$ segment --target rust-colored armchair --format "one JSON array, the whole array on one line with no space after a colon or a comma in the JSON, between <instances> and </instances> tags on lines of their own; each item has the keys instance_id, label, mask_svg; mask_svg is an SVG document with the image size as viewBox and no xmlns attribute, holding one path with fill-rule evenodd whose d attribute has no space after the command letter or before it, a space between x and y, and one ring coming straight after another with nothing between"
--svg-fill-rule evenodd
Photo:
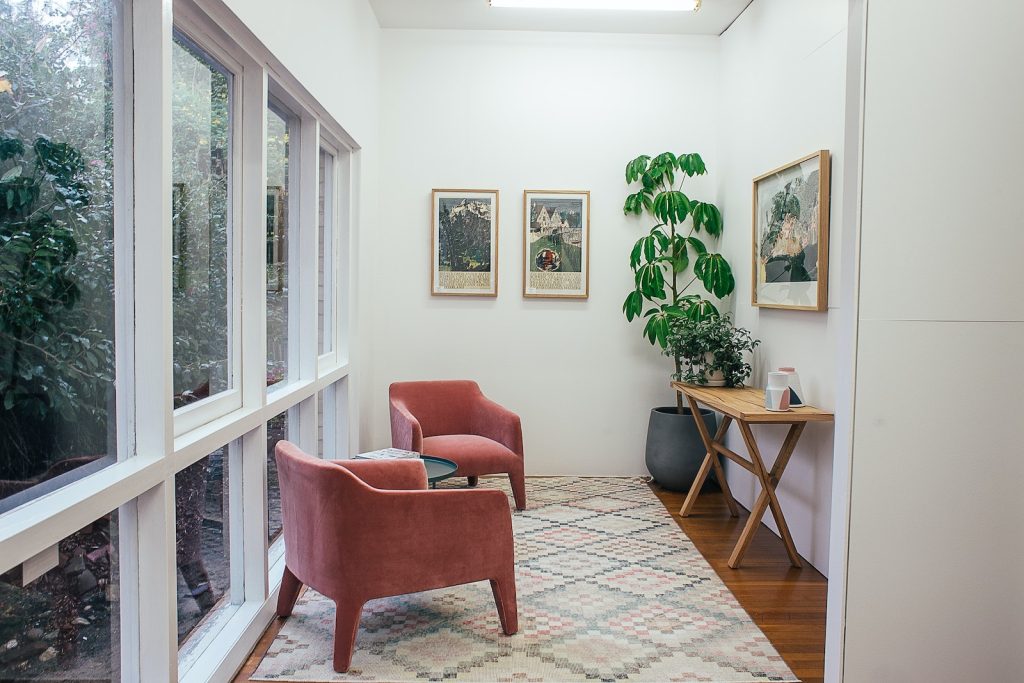
<instances>
[{"instance_id":1,"label":"rust-colored armchair","mask_svg":"<svg viewBox=\"0 0 1024 683\"><path fill-rule=\"evenodd\" d=\"M526 502L522 429L519 416L486 398L476 382L465 380L394 382L389 388L392 441L394 447L449 459L459 465L455 476L467 476L471 487L476 485L479 475L508 473L517 510L525 510Z\"/></svg>"},{"instance_id":2,"label":"rust-colored armchair","mask_svg":"<svg viewBox=\"0 0 1024 683\"><path fill-rule=\"evenodd\" d=\"M420 460L367 460L325 461L310 456L285 440L276 445L285 542L285 568L277 606L278 616L289 617L303 583L336 602L334 669L343 673L350 666L362 608L367 600L486 580L490 580L503 633L513 635L518 629L511 514L505 494L494 490L428 490L425 470Z\"/></svg>"}]
</instances>

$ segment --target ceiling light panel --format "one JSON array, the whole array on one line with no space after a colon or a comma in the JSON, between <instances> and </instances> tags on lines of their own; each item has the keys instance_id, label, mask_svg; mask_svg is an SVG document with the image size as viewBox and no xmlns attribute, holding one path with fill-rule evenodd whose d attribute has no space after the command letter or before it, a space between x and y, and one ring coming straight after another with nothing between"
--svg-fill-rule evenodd
<instances>
[{"instance_id":1,"label":"ceiling light panel","mask_svg":"<svg viewBox=\"0 0 1024 683\"><path fill-rule=\"evenodd\" d=\"M696 11L700 6L700 0L490 0L490 5L494 7L507 8L575 10L607 10L640 11Z\"/></svg>"}]
</instances>

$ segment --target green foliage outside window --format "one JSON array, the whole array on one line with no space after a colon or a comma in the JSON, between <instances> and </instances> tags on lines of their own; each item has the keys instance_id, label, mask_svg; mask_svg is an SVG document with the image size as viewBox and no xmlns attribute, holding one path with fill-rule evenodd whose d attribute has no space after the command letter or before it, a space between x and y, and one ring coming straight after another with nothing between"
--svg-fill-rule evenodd
<instances>
[{"instance_id":1,"label":"green foliage outside window","mask_svg":"<svg viewBox=\"0 0 1024 683\"><path fill-rule=\"evenodd\" d=\"M27 1L0 1L0 435L0 480L24 480L41 475L54 464L69 457L104 455L111 451L108 419L113 417L113 195L112 4L95 0L73 0L53 5ZM0 485L0 498L8 493Z\"/></svg>"}]
</instances>

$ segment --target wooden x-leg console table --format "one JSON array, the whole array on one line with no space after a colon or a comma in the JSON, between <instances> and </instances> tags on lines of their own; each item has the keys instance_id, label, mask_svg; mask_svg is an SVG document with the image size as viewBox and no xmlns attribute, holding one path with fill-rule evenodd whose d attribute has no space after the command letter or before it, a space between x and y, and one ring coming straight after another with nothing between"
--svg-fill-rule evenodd
<instances>
[{"instance_id":1,"label":"wooden x-leg console table","mask_svg":"<svg viewBox=\"0 0 1024 683\"><path fill-rule=\"evenodd\" d=\"M802 565L775 491L807 422L833 422L833 414L808 406L794 408L786 412L773 412L764 408L764 390L750 388L730 388L698 386L673 381L672 387L687 397L698 429L707 451L701 467L680 511L682 518L689 515L705 480L713 467L732 517L738 516L738 510L725 477L719 455L725 456L757 477L762 488L728 563L731 568L738 568L766 511L770 507L793 566L798 567ZM791 425L778 456L770 470L765 465L751 430L751 424L787 424ZM724 445L724 436L733 420L737 423L750 457L749 461ZM723 418L713 438L700 416L699 403L723 414Z\"/></svg>"}]
</instances>

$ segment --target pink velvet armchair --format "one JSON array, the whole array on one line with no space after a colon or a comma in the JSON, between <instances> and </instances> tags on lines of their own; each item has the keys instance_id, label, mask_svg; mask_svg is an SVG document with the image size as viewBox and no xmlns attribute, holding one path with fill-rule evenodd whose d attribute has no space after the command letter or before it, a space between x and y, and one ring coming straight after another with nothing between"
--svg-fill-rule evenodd
<instances>
[{"instance_id":1,"label":"pink velvet armchair","mask_svg":"<svg viewBox=\"0 0 1024 683\"><path fill-rule=\"evenodd\" d=\"M523 443L520 417L485 397L476 382L466 380L394 382L389 388L392 441L394 447L449 459L459 465L455 476L467 476L471 487L476 485L480 475L508 473L517 510L526 508L523 456Z\"/></svg>"},{"instance_id":2,"label":"pink velvet armchair","mask_svg":"<svg viewBox=\"0 0 1024 683\"><path fill-rule=\"evenodd\" d=\"M340 673L349 670L362 608L368 600L485 580L490 580L503 633L513 635L518 629L511 515L506 497L498 490L428 490L425 470L421 460L362 461L326 461L311 457L285 440L276 446L285 542L285 568L277 606L278 616L289 617L302 585L309 586L337 603L333 667ZM470 537L477 539L472 545L464 542Z\"/></svg>"}]
</instances>

